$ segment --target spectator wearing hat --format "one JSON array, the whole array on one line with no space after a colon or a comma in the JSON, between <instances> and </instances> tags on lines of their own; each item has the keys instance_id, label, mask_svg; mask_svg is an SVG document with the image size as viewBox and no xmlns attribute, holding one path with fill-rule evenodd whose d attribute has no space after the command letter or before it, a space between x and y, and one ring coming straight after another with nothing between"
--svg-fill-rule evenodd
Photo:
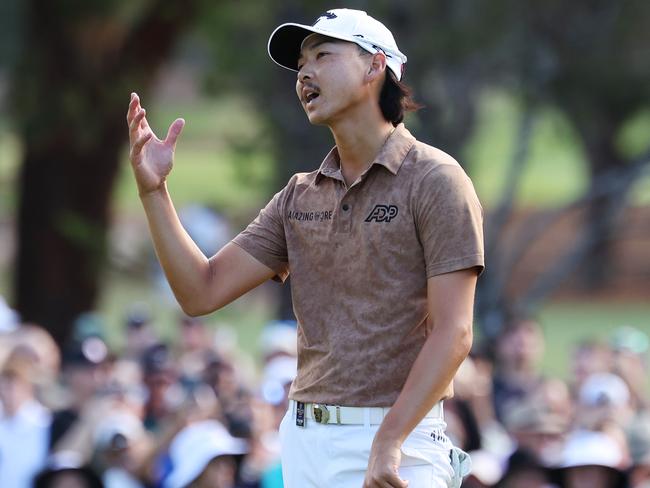
<instances>
[{"instance_id":1,"label":"spectator wearing hat","mask_svg":"<svg viewBox=\"0 0 650 488\"><path fill-rule=\"evenodd\" d=\"M505 326L497 342L495 369L493 380L493 394L495 414L498 420L503 421L510 404L522 401L536 390L542 382L543 379L538 370L538 363L544 352L544 338L540 326L535 320L524 317L514 317Z\"/></svg>"},{"instance_id":2,"label":"spectator wearing hat","mask_svg":"<svg viewBox=\"0 0 650 488\"><path fill-rule=\"evenodd\" d=\"M81 459L77 453L63 451L50 457L46 467L34 477L33 484L23 486L31 486L34 488L105 488L101 479L91 467L82 463Z\"/></svg>"},{"instance_id":3,"label":"spectator wearing hat","mask_svg":"<svg viewBox=\"0 0 650 488\"><path fill-rule=\"evenodd\" d=\"M616 328L610 338L610 346L613 351L613 372L621 377L627 384L630 390L632 406L637 409L648 407L648 398L645 391L648 365L648 351L650 347L650 339L647 333L630 326Z\"/></svg>"},{"instance_id":4,"label":"spectator wearing hat","mask_svg":"<svg viewBox=\"0 0 650 488\"><path fill-rule=\"evenodd\" d=\"M506 428L516 442L517 449L525 451L535 456L539 463L550 465L558 462L557 456L561 449L565 435L569 427L569 419L553 412L546 406L534 398L530 398L528 401L518 404L508 412L505 423Z\"/></svg>"},{"instance_id":5,"label":"spectator wearing hat","mask_svg":"<svg viewBox=\"0 0 650 488\"><path fill-rule=\"evenodd\" d=\"M3 407L0 416L0 487L24 488L29 486L34 475L44 466L48 449L48 442L51 412L39 402L36 393L37 354L27 345L18 345L12 349L0 370L0 401Z\"/></svg>"},{"instance_id":6,"label":"spectator wearing hat","mask_svg":"<svg viewBox=\"0 0 650 488\"><path fill-rule=\"evenodd\" d=\"M297 325L295 321L272 321L265 326L260 335L259 347L263 360L265 364L280 356L297 357Z\"/></svg>"},{"instance_id":7,"label":"spectator wearing hat","mask_svg":"<svg viewBox=\"0 0 650 488\"><path fill-rule=\"evenodd\" d=\"M14 331L17 329L20 323L20 318L18 313L14 310L8 306L4 297L0 295L0 336Z\"/></svg>"},{"instance_id":8,"label":"spectator wearing hat","mask_svg":"<svg viewBox=\"0 0 650 488\"><path fill-rule=\"evenodd\" d=\"M553 475L552 471L543 465L536 454L524 448L518 448L510 456L503 476L495 486L499 488L550 488L553 479Z\"/></svg>"},{"instance_id":9,"label":"spectator wearing hat","mask_svg":"<svg viewBox=\"0 0 650 488\"><path fill-rule=\"evenodd\" d=\"M212 346L214 342L213 335L204 320L198 317L191 317L184 314L179 314L177 322L179 326L179 339L174 351L179 372L182 383L190 387L202 382L202 377L208 362L214 355L214 350Z\"/></svg>"},{"instance_id":10,"label":"spectator wearing hat","mask_svg":"<svg viewBox=\"0 0 650 488\"><path fill-rule=\"evenodd\" d=\"M619 442L605 433L585 430L577 430L570 434L562 450L561 460L556 471L557 479L561 487L570 488L625 488L627 484L627 478L625 470L628 466L625 453Z\"/></svg>"},{"instance_id":11,"label":"spectator wearing hat","mask_svg":"<svg viewBox=\"0 0 650 488\"><path fill-rule=\"evenodd\" d=\"M94 446L97 462L101 469L101 478L106 488L144 488L143 484L138 478L138 473L151 447L151 440L144 428L141 419L126 410L117 410L99 421L94 430Z\"/></svg>"},{"instance_id":12,"label":"spectator wearing hat","mask_svg":"<svg viewBox=\"0 0 650 488\"><path fill-rule=\"evenodd\" d=\"M244 454L247 450L245 442L231 436L225 427L216 420L205 420L191 424L180 431L172 440L169 449L172 470L163 483L163 488L234 488L235 482L236 465L233 456Z\"/></svg>"},{"instance_id":13,"label":"spectator wearing hat","mask_svg":"<svg viewBox=\"0 0 650 488\"><path fill-rule=\"evenodd\" d=\"M612 430L615 436L619 435L633 417L632 398L631 393L625 381L620 377L612 373L600 373L592 375L586 379L579 392L576 413L577 424L584 428L594 430Z\"/></svg>"},{"instance_id":14,"label":"spectator wearing hat","mask_svg":"<svg viewBox=\"0 0 650 488\"><path fill-rule=\"evenodd\" d=\"M159 342L158 336L153 326L152 319L148 308L141 304L136 304L131 308L126 317L125 322L125 331L126 335L124 353L124 357L136 360L140 358L146 349L154 345Z\"/></svg>"},{"instance_id":15,"label":"spectator wearing hat","mask_svg":"<svg viewBox=\"0 0 650 488\"><path fill-rule=\"evenodd\" d=\"M176 369L168 346L162 343L158 343L146 349L141 359L143 375L143 382L147 391L147 399L145 405L144 425L146 429L154 433L158 432L164 419L175 412L184 399L184 391L178 383L178 373Z\"/></svg>"},{"instance_id":16,"label":"spectator wearing hat","mask_svg":"<svg viewBox=\"0 0 650 488\"><path fill-rule=\"evenodd\" d=\"M572 350L570 359L571 391L577 395L586 379L593 374L610 372L612 369L613 362L612 350L604 343L590 339L579 342Z\"/></svg>"},{"instance_id":17,"label":"spectator wearing hat","mask_svg":"<svg viewBox=\"0 0 650 488\"><path fill-rule=\"evenodd\" d=\"M86 407L106 385L107 375L106 364L108 357L108 349L104 341L95 334L78 340L73 340L64 347L62 362L62 371L61 380L67 394L67 406L54 412L51 428L49 445L51 450L56 450L58 442L62 441L68 431L80 420L82 413Z\"/></svg>"},{"instance_id":18,"label":"spectator wearing hat","mask_svg":"<svg viewBox=\"0 0 650 488\"><path fill-rule=\"evenodd\" d=\"M629 482L630 488L650 488L650 412L643 412L634 419L629 426L627 432L627 437L632 463L629 473Z\"/></svg>"}]
</instances>

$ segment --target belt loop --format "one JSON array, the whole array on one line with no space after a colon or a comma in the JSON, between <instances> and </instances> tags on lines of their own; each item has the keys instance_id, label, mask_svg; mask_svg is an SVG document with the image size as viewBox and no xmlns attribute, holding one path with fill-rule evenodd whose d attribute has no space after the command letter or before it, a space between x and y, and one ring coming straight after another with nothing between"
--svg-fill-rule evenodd
<instances>
[{"instance_id":1,"label":"belt loop","mask_svg":"<svg viewBox=\"0 0 650 488\"><path fill-rule=\"evenodd\" d=\"M339 426L341 424L340 411L340 406L336 406L336 422Z\"/></svg>"}]
</instances>

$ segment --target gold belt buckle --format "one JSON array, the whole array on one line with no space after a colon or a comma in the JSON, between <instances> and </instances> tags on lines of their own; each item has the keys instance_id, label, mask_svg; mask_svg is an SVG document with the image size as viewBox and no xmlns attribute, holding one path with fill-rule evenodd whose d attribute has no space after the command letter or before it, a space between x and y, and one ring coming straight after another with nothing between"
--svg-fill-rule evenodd
<instances>
[{"instance_id":1,"label":"gold belt buckle","mask_svg":"<svg viewBox=\"0 0 650 488\"><path fill-rule=\"evenodd\" d=\"M326 424L329 422L330 415L329 411L325 405L313 404L312 407L312 411L314 419L317 423Z\"/></svg>"}]
</instances>

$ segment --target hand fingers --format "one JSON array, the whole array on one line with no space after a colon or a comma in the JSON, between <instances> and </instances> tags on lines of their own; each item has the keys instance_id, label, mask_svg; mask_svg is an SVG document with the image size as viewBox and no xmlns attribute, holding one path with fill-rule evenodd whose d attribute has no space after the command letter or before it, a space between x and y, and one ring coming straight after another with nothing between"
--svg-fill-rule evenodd
<instances>
[{"instance_id":1,"label":"hand fingers","mask_svg":"<svg viewBox=\"0 0 650 488\"><path fill-rule=\"evenodd\" d=\"M148 132L139 137L132 146L131 153L131 157L132 159L138 156L142 150L143 146L153 137L153 132Z\"/></svg>"},{"instance_id":2,"label":"hand fingers","mask_svg":"<svg viewBox=\"0 0 650 488\"><path fill-rule=\"evenodd\" d=\"M127 113L127 123L130 127L131 122L133 118L137 112L140 106L140 101L138 95L135 93L131 93L130 101Z\"/></svg>"},{"instance_id":3,"label":"hand fingers","mask_svg":"<svg viewBox=\"0 0 650 488\"><path fill-rule=\"evenodd\" d=\"M146 114L146 110L141 108L133 118L129 126L131 141L136 137L138 129L139 129L142 121Z\"/></svg>"},{"instance_id":4,"label":"hand fingers","mask_svg":"<svg viewBox=\"0 0 650 488\"><path fill-rule=\"evenodd\" d=\"M377 487L382 488L408 488L409 483L407 480L403 480L396 474L390 473L392 474L387 474L378 479L369 485L373 488ZM366 486L364 483L364 488Z\"/></svg>"},{"instance_id":5,"label":"hand fingers","mask_svg":"<svg viewBox=\"0 0 650 488\"><path fill-rule=\"evenodd\" d=\"M184 119L178 118L169 127L165 142L175 146L178 137L182 131L185 124Z\"/></svg>"}]
</instances>

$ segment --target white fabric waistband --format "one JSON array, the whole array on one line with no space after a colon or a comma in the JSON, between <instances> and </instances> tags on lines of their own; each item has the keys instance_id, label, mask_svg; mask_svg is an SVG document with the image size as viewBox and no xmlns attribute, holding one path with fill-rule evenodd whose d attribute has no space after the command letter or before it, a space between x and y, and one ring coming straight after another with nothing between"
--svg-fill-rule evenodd
<instances>
[{"instance_id":1,"label":"white fabric waistband","mask_svg":"<svg viewBox=\"0 0 650 488\"><path fill-rule=\"evenodd\" d=\"M354 407L308 403L303 403L304 407L304 420L323 424L362 425L365 424L376 425L381 424L391 407ZM423 418L433 418L443 420L443 401L439 401ZM296 420L298 402L294 400L290 400L289 408L292 413L292 419Z\"/></svg>"}]
</instances>

